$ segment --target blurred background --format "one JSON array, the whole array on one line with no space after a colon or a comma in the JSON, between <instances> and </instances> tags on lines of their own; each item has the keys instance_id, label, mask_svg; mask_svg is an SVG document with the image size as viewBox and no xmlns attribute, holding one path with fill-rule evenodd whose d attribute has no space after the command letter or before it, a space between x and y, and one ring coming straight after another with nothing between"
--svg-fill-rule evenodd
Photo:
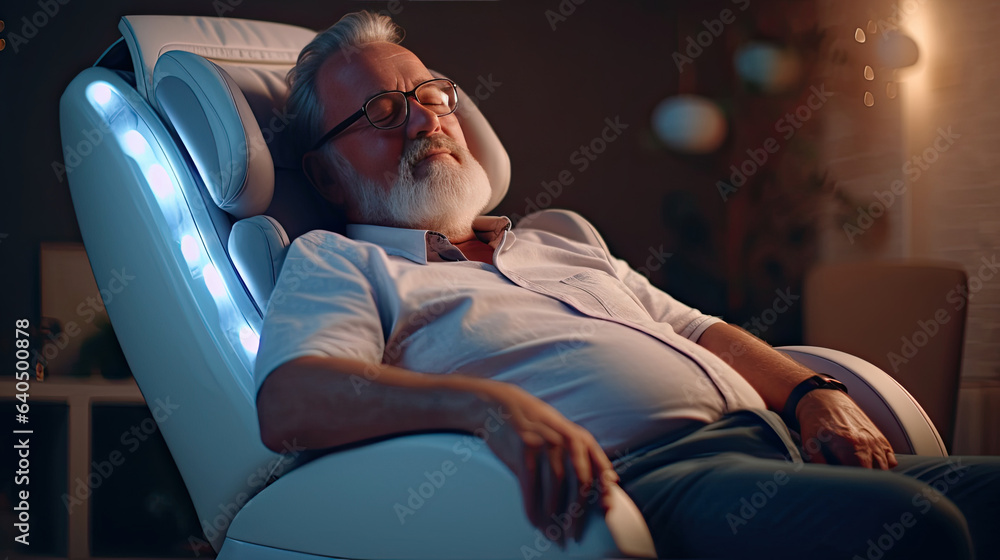
<instances>
[{"instance_id":1,"label":"blurred background","mask_svg":"<svg viewBox=\"0 0 1000 560\"><path fill-rule=\"evenodd\" d=\"M9 0L0 9L0 78L3 116L0 242L2 321L30 318L39 370L51 390L33 389L44 402L35 416L49 428L38 439L39 483L51 487L38 507L40 554L67 557L71 530L86 531L92 557L205 555L189 501L134 385L102 309L111 288L94 285L66 183L57 104L66 84L118 38L117 21L125 14L180 14L269 20L323 30L349 11L365 8L390 14L407 31L403 45L462 86L493 125L512 159L510 192L495 213L517 217L547 207L574 209L595 224L614 252L675 298L749 330L774 345L809 343L843 349L879 365L911 390L932 416L953 453L1000 454L1000 218L1000 112L995 103L1000 73L992 55L1000 49L1000 5L990 0L672 0L417 1L177 0L165 1ZM126 433L143 443L112 476L101 476L100 461L130 446ZM82 487L69 473L75 445L94 477ZM11 507L3 503L0 523L9 532ZM10 445L3 444L2 465L15 464ZM66 530L77 511L91 521ZM12 337L0 340L4 356L13 355ZM0 404L13 406L13 389L3 390Z\"/></svg>"}]
</instances>

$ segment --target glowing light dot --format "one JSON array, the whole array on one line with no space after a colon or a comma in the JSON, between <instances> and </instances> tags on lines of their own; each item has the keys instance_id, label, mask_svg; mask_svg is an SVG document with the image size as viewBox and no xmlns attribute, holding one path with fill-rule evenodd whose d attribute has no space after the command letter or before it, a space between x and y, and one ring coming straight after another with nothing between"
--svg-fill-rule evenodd
<instances>
[{"instance_id":1,"label":"glowing light dot","mask_svg":"<svg viewBox=\"0 0 1000 560\"><path fill-rule=\"evenodd\" d=\"M898 96L898 91L896 82L888 82L886 85L886 94L889 99L894 99Z\"/></svg>"},{"instance_id":2,"label":"glowing light dot","mask_svg":"<svg viewBox=\"0 0 1000 560\"><path fill-rule=\"evenodd\" d=\"M241 343L246 350L251 353L256 354L259 346L259 336L250 327L245 325L246 326L240 327L239 336Z\"/></svg>"},{"instance_id":3,"label":"glowing light dot","mask_svg":"<svg viewBox=\"0 0 1000 560\"><path fill-rule=\"evenodd\" d=\"M874 72L871 66L866 65L864 69L864 75L865 79L870 81L875 79L874 78Z\"/></svg>"},{"instance_id":4,"label":"glowing light dot","mask_svg":"<svg viewBox=\"0 0 1000 560\"><path fill-rule=\"evenodd\" d=\"M181 247L182 253L189 264L195 264L199 259L201 254L198 242L193 235L188 234L181 237Z\"/></svg>"},{"instance_id":5,"label":"glowing light dot","mask_svg":"<svg viewBox=\"0 0 1000 560\"><path fill-rule=\"evenodd\" d=\"M124 138L126 150L133 156L136 157L140 156L145 152L147 144L141 133L135 130L130 130L124 134Z\"/></svg>"},{"instance_id":6,"label":"glowing light dot","mask_svg":"<svg viewBox=\"0 0 1000 560\"><path fill-rule=\"evenodd\" d=\"M870 92L866 91L864 97L864 104L869 107L870 107L874 105L874 97L872 93Z\"/></svg>"},{"instance_id":7,"label":"glowing light dot","mask_svg":"<svg viewBox=\"0 0 1000 560\"><path fill-rule=\"evenodd\" d=\"M859 43L863 43L866 41L866 37L865 32L861 28L857 28L855 34L855 40Z\"/></svg>"},{"instance_id":8,"label":"glowing light dot","mask_svg":"<svg viewBox=\"0 0 1000 560\"><path fill-rule=\"evenodd\" d=\"M876 33L878 28L875 22L871 20L869 20L867 24L867 30L869 34L874 34Z\"/></svg>"},{"instance_id":9,"label":"glowing light dot","mask_svg":"<svg viewBox=\"0 0 1000 560\"><path fill-rule=\"evenodd\" d=\"M94 101L103 106L111 100L111 88L106 83L94 83L90 88L91 95Z\"/></svg>"},{"instance_id":10,"label":"glowing light dot","mask_svg":"<svg viewBox=\"0 0 1000 560\"><path fill-rule=\"evenodd\" d=\"M205 282L211 294L216 297L223 297L226 293L225 284L220 274L214 265L210 263L203 268L203 274Z\"/></svg>"},{"instance_id":11,"label":"glowing light dot","mask_svg":"<svg viewBox=\"0 0 1000 560\"><path fill-rule=\"evenodd\" d=\"M155 163L150 166L147 171L147 179L155 195L159 198L166 198L172 196L174 192L174 186L169 174L161 164Z\"/></svg>"}]
</instances>

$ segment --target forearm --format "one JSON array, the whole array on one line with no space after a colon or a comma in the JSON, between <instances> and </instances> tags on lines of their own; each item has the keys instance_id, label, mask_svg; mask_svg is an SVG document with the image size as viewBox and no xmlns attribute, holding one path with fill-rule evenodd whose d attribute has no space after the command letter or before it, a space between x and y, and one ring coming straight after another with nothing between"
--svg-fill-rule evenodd
<instances>
[{"instance_id":1,"label":"forearm","mask_svg":"<svg viewBox=\"0 0 1000 560\"><path fill-rule=\"evenodd\" d=\"M373 366L357 360L338 358L304 357L284 364L269 375L262 386L257 401L262 440L269 449L280 450L285 442L295 440L297 445L310 449L338 446L368 439L411 432L442 430L471 431L484 420L486 408L484 393L494 381L454 374L446 375L425 374L385 365Z\"/></svg>"},{"instance_id":2,"label":"forearm","mask_svg":"<svg viewBox=\"0 0 1000 560\"><path fill-rule=\"evenodd\" d=\"M717 323L706 330L699 339L698 344L724 359L729 364L757 390L769 408L780 412L794 387L815 373L780 353L764 342L746 331L728 323Z\"/></svg>"}]
</instances>

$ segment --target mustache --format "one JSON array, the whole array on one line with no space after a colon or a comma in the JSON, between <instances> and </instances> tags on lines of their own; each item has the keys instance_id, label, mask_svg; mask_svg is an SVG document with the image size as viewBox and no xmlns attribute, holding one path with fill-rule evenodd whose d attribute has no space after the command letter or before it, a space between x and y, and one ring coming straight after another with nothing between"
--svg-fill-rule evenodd
<instances>
[{"instance_id":1,"label":"mustache","mask_svg":"<svg viewBox=\"0 0 1000 560\"><path fill-rule=\"evenodd\" d=\"M411 168L424 158L431 152L435 150L444 149L448 150L458 159L460 163L464 163L463 150L461 145L453 139L443 134L439 134L429 137L419 138L411 142L407 147L402 156L401 160L403 164Z\"/></svg>"}]
</instances>

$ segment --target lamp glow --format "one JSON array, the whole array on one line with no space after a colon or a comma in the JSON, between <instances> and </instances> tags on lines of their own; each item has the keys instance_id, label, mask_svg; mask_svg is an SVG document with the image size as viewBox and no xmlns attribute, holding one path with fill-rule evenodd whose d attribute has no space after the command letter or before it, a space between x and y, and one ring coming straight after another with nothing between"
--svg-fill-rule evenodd
<instances>
[{"instance_id":1,"label":"lamp glow","mask_svg":"<svg viewBox=\"0 0 1000 560\"><path fill-rule=\"evenodd\" d=\"M185 259L190 264L195 264L199 261L201 253L198 242L193 235L187 234L181 238L181 249Z\"/></svg>"},{"instance_id":2,"label":"lamp glow","mask_svg":"<svg viewBox=\"0 0 1000 560\"><path fill-rule=\"evenodd\" d=\"M138 131L133 129L126 132L123 137L126 150L134 157L138 157L144 154L148 145L144 137Z\"/></svg>"},{"instance_id":3,"label":"lamp glow","mask_svg":"<svg viewBox=\"0 0 1000 560\"><path fill-rule=\"evenodd\" d=\"M203 276L206 284L211 294L215 297L223 298L226 294L226 290L223 278L213 264L209 263L203 269Z\"/></svg>"}]
</instances>

